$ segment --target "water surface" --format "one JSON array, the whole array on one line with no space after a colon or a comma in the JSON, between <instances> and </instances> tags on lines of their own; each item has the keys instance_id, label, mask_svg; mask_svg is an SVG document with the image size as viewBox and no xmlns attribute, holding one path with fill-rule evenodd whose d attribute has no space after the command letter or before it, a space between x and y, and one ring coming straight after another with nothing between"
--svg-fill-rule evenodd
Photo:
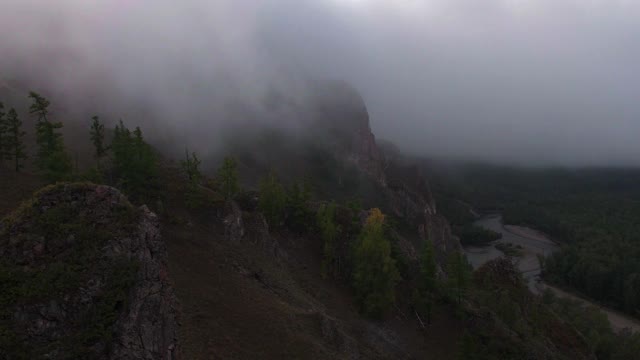
<instances>
[{"instance_id":1,"label":"water surface","mask_svg":"<svg viewBox=\"0 0 640 360\"><path fill-rule=\"evenodd\" d=\"M499 242L509 243L522 246L523 257L513 258L532 292L538 294L547 289L552 290L557 296L576 300L598 308L606 314L613 328L617 331L627 328L636 331L640 331L640 323L631 317L600 305L545 283L539 279L541 270L537 255L547 256L560 248L555 243L535 232L535 230L522 227L518 228L518 233L505 227L502 221L502 216L498 214L483 216L473 224L502 234L502 239L493 242L484 247L470 246L465 246L464 250L467 257L474 269L491 260L505 255L494 246ZM528 233L532 236L522 236Z\"/></svg>"}]
</instances>

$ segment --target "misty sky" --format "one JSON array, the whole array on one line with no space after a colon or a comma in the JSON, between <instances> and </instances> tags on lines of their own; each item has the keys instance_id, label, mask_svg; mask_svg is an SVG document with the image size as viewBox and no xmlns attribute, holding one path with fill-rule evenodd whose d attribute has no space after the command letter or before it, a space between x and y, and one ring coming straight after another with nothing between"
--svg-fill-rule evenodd
<instances>
[{"instance_id":1,"label":"misty sky","mask_svg":"<svg viewBox=\"0 0 640 360\"><path fill-rule=\"evenodd\" d=\"M86 88L96 88L155 107L160 121L182 130L204 122L213 133L217 124L226 121L224 106L217 105L241 96L245 102L260 99L275 78L288 74L347 80L359 90L367 104L375 134L392 141L405 150L431 156L532 164L640 164L640 1L628 0L155 0L3 0L0 13L0 78L11 78L20 71L56 84L58 92L75 96L93 93Z\"/></svg>"}]
</instances>

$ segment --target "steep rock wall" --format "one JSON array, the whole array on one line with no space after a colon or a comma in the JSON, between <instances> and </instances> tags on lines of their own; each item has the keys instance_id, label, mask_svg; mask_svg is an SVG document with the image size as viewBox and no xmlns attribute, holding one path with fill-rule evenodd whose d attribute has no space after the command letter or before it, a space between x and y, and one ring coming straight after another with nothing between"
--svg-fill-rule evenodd
<instances>
[{"instance_id":1,"label":"steep rock wall","mask_svg":"<svg viewBox=\"0 0 640 360\"><path fill-rule=\"evenodd\" d=\"M369 116L364 101L356 90L343 83L330 84L324 94L332 94L319 100L321 112L325 124L330 124L334 136L338 139L337 156L355 164L359 169L369 175L382 187L392 214L401 219L421 236L422 241L432 241L436 250L438 263L443 267L449 253L461 249L459 239L452 234L448 221L437 213L436 204L427 181L416 166L402 156L397 150L390 148L387 153L379 147L370 126ZM415 250L409 249L403 240L403 250L410 259L420 252L421 244L414 243Z\"/></svg>"},{"instance_id":2,"label":"steep rock wall","mask_svg":"<svg viewBox=\"0 0 640 360\"><path fill-rule=\"evenodd\" d=\"M0 358L49 359L85 358L100 359L176 359L178 355L176 340L177 322L177 302L168 278L165 246L159 234L158 218L145 207L134 208L119 191L111 187L88 184L62 184L44 188L30 201L4 220L0 229L0 284L4 294L0 298Z\"/></svg>"}]
</instances>

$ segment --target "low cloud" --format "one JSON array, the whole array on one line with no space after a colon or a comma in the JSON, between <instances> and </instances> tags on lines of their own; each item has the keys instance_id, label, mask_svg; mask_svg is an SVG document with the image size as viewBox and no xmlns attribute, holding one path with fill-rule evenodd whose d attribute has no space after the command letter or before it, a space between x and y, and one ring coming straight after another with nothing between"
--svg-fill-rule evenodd
<instances>
[{"instance_id":1,"label":"low cloud","mask_svg":"<svg viewBox=\"0 0 640 360\"><path fill-rule=\"evenodd\" d=\"M343 79L359 89L368 106L374 131L407 151L433 157L458 158L526 164L608 165L639 165L640 95L640 46L636 43L640 28L640 4L632 1L526 0L261 0L177 1L160 0L6 0L0 10L0 78L27 81L31 87L47 90L82 110L160 122L168 133L180 133L206 149L222 124L257 115L265 95L277 85L292 96L301 96L304 87L293 80L303 78Z\"/></svg>"}]
</instances>

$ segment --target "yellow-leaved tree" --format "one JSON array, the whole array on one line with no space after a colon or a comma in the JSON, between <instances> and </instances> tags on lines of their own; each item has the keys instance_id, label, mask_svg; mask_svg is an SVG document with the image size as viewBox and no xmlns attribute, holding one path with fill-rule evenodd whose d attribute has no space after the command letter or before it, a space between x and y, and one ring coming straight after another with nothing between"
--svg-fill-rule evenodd
<instances>
[{"instance_id":1,"label":"yellow-leaved tree","mask_svg":"<svg viewBox=\"0 0 640 360\"><path fill-rule=\"evenodd\" d=\"M374 207L370 212L354 250L354 271L353 276L354 286L361 310L365 314L374 317L379 317L395 302L395 286L400 277L394 261L391 255L391 244L385 235L384 226L385 215L378 209Z\"/></svg>"}]
</instances>

